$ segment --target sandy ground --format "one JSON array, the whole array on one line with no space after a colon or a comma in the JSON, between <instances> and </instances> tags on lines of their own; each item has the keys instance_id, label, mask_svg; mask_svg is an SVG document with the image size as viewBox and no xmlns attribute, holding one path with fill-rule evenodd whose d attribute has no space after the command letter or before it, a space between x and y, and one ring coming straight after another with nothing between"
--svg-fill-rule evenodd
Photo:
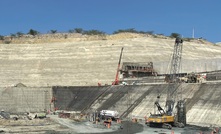
<instances>
[{"instance_id":1,"label":"sandy ground","mask_svg":"<svg viewBox=\"0 0 221 134\"><path fill-rule=\"evenodd\" d=\"M175 127L171 130L160 128L151 128L145 125L144 122L135 123L131 121L127 120L123 121L122 122L121 124L114 122L112 124L111 128L108 129L102 122L95 124L92 122L87 121L77 122L69 119L61 118L60 118L56 115L50 115L46 117L48 118L40 119L35 119L31 120L25 119L14 120L10 119L8 120L4 119L0 119L0 133L7 134L12 134L10 133L17 134L73 134L94 133L98 133L103 134L101 133L110 134L172 134L170 133L179 134L191 134L210 133L213 131L209 128L204 127L206 128L201 127L188 125L184 128L175 128Z\"/></svg>"},{"instance_id":2,"label":"sandy ground","mask_svg":"<svg viewBox=\"0 0 221 134\"><path fill-rule=\"evenodd\" d=\"M44 118L46 119L32 119L34 120L24 119L14 120L10 119L8 120L4 119L0 119L0 130L4 131L2 133L8 134L9 133L27 134L44 134L49 131L53 131L55 130L59 132L60 131L65 131L69 130L67 128L60 125L61 124L56 123L49 118Z\"/></svg>"}]
</instances>

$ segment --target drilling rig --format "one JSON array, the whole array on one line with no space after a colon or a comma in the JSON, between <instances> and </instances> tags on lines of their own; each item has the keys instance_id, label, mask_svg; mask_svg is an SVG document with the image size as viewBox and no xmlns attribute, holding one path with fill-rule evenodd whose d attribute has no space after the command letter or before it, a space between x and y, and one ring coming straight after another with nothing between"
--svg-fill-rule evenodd
<instances>
[{"instance_id":1,"label":"drilling rig","mask_svg":"<svg viewBox=\"0 0 221 134\"><path fill-rule=\"evenodd\" d=\"M161 127L170 129L173 127L171 126L184 127L186 124L186 109L184 99L183 101L181 97L178 97L177 91L180 85L180 83L178 77L178 76L180 69L182 54L183 40L180 38L176 38L174 48L172 60L171 59L170 73L167 78L168 82L167 96L166 101L165 110L161 107L159 103L160 96L161 95L157 96L157 101L155 101L154 105L156 106L159 112L159 114L151 114L147 120L146 119L146 124L149 124L150 127ZM176 102L176 110L175 112L174 108ZM175 101L178 100L177 102Z\"/></svg>"}]
</instances>

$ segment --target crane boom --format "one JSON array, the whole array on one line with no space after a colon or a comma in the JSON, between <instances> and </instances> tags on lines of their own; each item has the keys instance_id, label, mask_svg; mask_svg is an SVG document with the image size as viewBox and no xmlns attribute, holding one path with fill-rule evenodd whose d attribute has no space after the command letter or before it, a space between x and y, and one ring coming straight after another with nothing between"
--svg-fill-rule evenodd
<instances>
[{"instance_id":1,"label":"crane boom","mask_svg":"<svg viewBox=\"0 0 221 134\"><path fill-rule=\"evenodd\" d=\"M113 85L118 85L119 83L119 76L118 78L119 73L121 60L123 51L123 47L122 47L119 60L118 64L117 69L115 80L112 84Z\"/></svg>"},{"instance_id":2,"label":"crane boom","mask_svg":"<svg viewBox=\"0 0 221 134\"><path fill-rule=\"evenodd\" d=\"M178 74L180 70L180 66L181 62L182 54L183 40L182 39L177 37L175 41L173 55L171 62L171 65L169 78L169 82L172 83L170 87L168 89L167 94L166 107L166 111L167 115L172 115L173 110L175 102L176 93L178 80L177 78L177 74Z\"/></svg>"},{"instance_id":3,"label":"crane boom","mask_svg":"<svg viewBox=\"0 0 221 134\"><path fill-rule=\"evenodd\" d=\"M170 81L174 83L176 83L177 80L176 77L180 70L180 66L181 62L182 54L183 40L180 38L176 38L174 48L172 60L170 72Z\"/></svg>"}]
</instances>

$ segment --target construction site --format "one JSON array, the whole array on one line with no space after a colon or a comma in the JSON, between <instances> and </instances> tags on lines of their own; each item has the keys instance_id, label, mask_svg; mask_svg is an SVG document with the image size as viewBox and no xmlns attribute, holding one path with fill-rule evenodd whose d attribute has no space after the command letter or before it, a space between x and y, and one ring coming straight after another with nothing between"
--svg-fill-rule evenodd
<instances>
[{"instance_id":1,"label":"construction site","mask_svg":"<svg viewBox=\"0 0 221 134\"><path fill-rule=\"evenodd\" d=\"M0 133L55 134L101 133L116 134L203 134L221 133L221 114L220 110L221 102L221 45L212 43L202 39L195 39L187 40L180 38L173 38L160 35L156 35L129 33L119 33L119 34L96 36L91 35L71 34L57 34L32 37L22 37L11 39L11 44L0 43L1 78L0 95Z\"/></svg>"}]
</instances>

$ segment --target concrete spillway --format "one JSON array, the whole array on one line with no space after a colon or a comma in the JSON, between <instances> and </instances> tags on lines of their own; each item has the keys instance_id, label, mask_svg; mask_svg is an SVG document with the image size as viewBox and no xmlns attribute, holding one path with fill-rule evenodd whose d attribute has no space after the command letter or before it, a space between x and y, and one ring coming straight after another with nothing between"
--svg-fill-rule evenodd
<instances>
[{"instance_id":1,"label":"concrete spillway","mask_svg":"<svg viewBox=\"0 0 221 134\"><path fill-rule=\"evenodd\" d=\"M164 108L166 97L167 89L170 88L167 84L156 85L151 83L150 85L134 86L113 86L91 87L53 87L53 96L57 98L55 105L57 107L64 110L68 110L81 111L85 113L108 109L111 110L115 110L119 112L122 118L129 117L134 117L144 119L145 116L149 116L149 114L154 112L154 103L156 100L157 95L161 94L160 103ZM221 125L220 113L221 97L221 84L211 84L182 84L179 88L178 92L178 96L185 100L187 105L187 123L191 124L200 125L208 125L210 124Z\"/></svg>"}]
</instances>

